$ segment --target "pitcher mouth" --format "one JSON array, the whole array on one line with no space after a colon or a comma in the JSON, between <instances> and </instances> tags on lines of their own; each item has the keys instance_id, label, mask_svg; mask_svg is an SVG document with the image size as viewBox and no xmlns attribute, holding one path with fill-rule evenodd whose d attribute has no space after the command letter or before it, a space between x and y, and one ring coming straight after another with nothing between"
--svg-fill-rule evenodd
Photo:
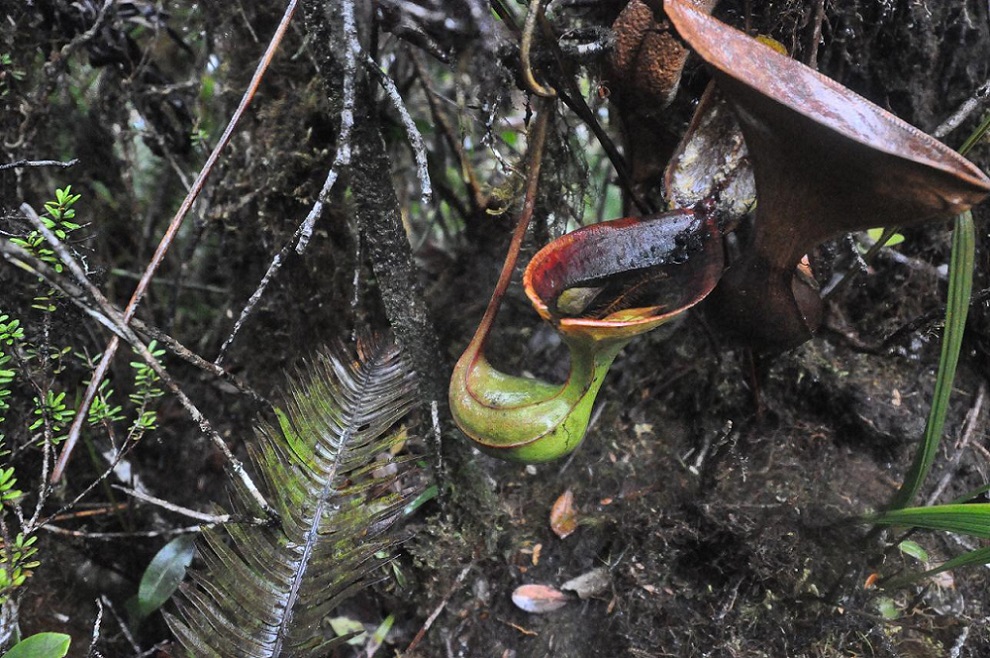
<instances>
[{"instance_id":1,"label":"pitcher mouth","mask_svg":"<svg viewBox=\"0 0 990 658\"><path fill-rule=\"evenodd\" d=\"M534 256L526 268L523 281L526 294L541 317L555 325L563 334L583 335L594 340L627 339L650 330L679 315L705 298L717 284L725 264L717 221L709 214L693 210L676 210L658 215L617 219L581 228L549 243Z\"/></svg>"}]
</instances>

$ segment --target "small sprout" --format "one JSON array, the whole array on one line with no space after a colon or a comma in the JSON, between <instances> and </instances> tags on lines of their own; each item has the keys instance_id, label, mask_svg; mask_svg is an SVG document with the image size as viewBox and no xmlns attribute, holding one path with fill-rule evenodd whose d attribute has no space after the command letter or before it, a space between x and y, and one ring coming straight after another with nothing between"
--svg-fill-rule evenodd
<instances>
[{"instance_id":1,"label":"small sprout","mask_svg":"<svg viewBox=\"0 0 990 658\"><path fill-rule=\"evenodd\" d=\"M900 616L901 612L896 603L892 598L886 597L879 597L874 603L875 607L883 619L890 621L897 620Z\"/></svg>"},{"instance_id":2,"label":"small sprout","mask_svg":"<svg viewBox=\"0 0 990 658\"><path fill-rule=\"evenodd\" d=\"M868 236L872 242L879 242L885 230L880 227L868 229L867 232ZM901 233L895 233L886 241L885 246L890 247L904 242L905 238Z\"/></svg>"}]
</instances>

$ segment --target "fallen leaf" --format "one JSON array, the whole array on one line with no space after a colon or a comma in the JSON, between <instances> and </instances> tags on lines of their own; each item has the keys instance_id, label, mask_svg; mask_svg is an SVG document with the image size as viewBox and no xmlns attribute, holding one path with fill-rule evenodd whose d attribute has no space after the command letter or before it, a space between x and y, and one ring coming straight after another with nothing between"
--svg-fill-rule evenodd
<instances>
[{"instance_id":1,"label":"fallen leaf","mask_svg":"<svg viewBox=\"0 0 990 658\"><path fill-rule=\"evenodd\" d=\"M569 599L568 595L550 586L534 584L517 587L512 594L512 600L515 605L526 612L540 614L554 611L560 609L568 603Z\"/></svg>"},{"instance_id":2,"label":"fallen leaf","mask_svg":"<svg viewBox=\"0 0 990 658\"><path fill-rule=\"evenodd\" d=\"M642 439L644 436L653 434L654 427L653 424L647 423L636 423L633 428L637 439Z\"/></svg>"},{"instance_id":3,"label":"fallen leaf","mask_svg":"<svg viewBox=\"0 0 990 658\"><path fill-rule=\"evenodd\" d=\"M573 501L573 492L568 488L564 493L560 495L553 505L550 516L550 526L554 533L563 540L577 530L577 519Z\"/></svg>"},{"instance_id":4,"label":"fallen leaf","mask_svg":"<svg viewBox=\"0 0 990 658\"><path fill-rule=\"evenodd\" d=\"M573 592L582 600L599 595L608 590L611 582L608 569L604 568L596 568L586 573L576 577L564 583L561 587L562 590Z\"/></svg>"}]
</instances>

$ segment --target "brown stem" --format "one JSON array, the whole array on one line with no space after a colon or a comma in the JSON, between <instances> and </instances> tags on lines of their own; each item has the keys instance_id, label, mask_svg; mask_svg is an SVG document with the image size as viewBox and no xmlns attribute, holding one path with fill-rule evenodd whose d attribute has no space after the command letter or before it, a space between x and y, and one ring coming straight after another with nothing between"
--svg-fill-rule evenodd
<instances>
[{"instance_id":1,"label":"brown stem","mask_svg":"<svg viewBox=\"0 0 990 658\"><path fill-rule=\"evenodd\" d=\"M241 101L217 144L211 153L177 212L171 221L143 275L124 310L123 320L126 324L131 320L154 275L171 245L192 205L198 197L221 152L229 141L238 122L253 98L280 44L295 11L297 0L289 0L281 21L267 48ZM115 336L108 344L101 360L93 374L76 413L61 452L51 475L51 482L58 482L70 457L99 386L109 370L110 363L120 343L120 339Z\"/></svg>"},{"instance_id":2,"label":"brown stem","mask_svg":"<svg viewBox=\"0 0 990 658\"><path fill-rule=\"evenodd\" d=\"M483 350L515 268L523 239L534 212L540 171L548 122L554 110L554 100L545 99L540 102L528 150L529 157L526 188L523 206L497 283L483 317L471 341L471 345L475 347L480 354Z\"/></svg>"},{"instance_id":3,"label":"brown stem","mask_svg":"<svg viewBox=\"0 0 990 658\"><path fill-rule=\"evenodd\" d=\"M534 94L544 98L556 98L556 90L551 87L544 86L535 79L531 64L531 49L536 26L542 13L544 0L530 0L529 7L526 17L521 37L520 56L522 67L522 76L527 88Z\"/></svg>"}]
</instances>

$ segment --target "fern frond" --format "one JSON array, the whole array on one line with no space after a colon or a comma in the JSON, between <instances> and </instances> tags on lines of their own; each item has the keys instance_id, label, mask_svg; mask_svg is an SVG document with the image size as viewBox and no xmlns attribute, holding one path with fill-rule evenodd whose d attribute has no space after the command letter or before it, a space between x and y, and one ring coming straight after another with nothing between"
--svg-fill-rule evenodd
<instances>
[{"instance_id":1,"label":"fern frond","mask_svg":"<svg viewBox=\"0 0 990 658\"><path fill-rule=\"evenodd\" d=\"M282 521L276 528L231 524L206 531L197 544L206 567L184 586L178 602L179 616L165 615L173 631L189 655L255 658L323 656L338 640L324 623L330 611L366 584L369 574L383 561L374 554L393 548L396 541L383 533L398 518L409 492L395 492L401 469L381 467L397 463L389 451L403 437L392 430L416 401L415 381L394 344L359 340L357 357L345 359L323 353L291 387L284 410L276 410L279 428L264 423L259 430L259 448L253 455L266 497L279 511ZM231 497L235 512L247 512L250 503L240 490Z\"/></svg>"}]
</instances>

